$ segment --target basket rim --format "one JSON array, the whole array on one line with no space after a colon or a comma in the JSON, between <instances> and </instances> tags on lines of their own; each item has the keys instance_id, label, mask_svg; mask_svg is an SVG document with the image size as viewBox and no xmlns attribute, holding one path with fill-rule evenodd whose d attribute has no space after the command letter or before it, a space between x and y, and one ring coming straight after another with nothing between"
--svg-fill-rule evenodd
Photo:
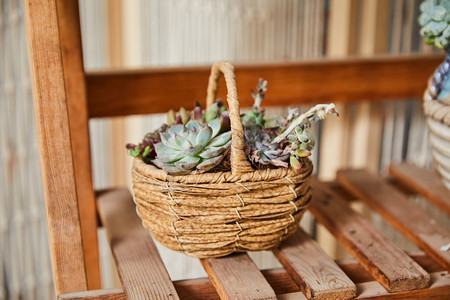
<instances>
[{"instance_id":1,"label":"basket rim","mask_svg":"<svg viewBox=\"0 0 450 300\"><path fill-rule=\"evenodd\" d=\"M164 170L160 169L153 165L145 163L140 157L133 159L132 171L137 172L143 175L168 182L174 182L188 184L213 183L236 182L246 182L269 181L287 177L294 177L303 176L308 177L312 174L313 168L313 163L309 158L305 158L302 160L306 165L298 171L291 168L281 168L261 170L254 170L251 172L240 174L234 174L230 171L212 172L197 174L182 175L176 176L167 174Z\"/></svg>"}]
</instances>

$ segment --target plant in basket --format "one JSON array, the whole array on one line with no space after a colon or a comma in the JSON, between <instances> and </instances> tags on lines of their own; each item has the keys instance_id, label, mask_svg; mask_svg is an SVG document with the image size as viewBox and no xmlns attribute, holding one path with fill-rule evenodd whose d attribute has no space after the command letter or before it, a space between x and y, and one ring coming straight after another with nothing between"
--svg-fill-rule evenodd
<instances>
[{"instance_id":1,"label":"plant in basket","mask_svg":"<svg viewBox=\"0 0 450 300\"><path fill-rule=\"evenodd\" d=\"M446 56L444 61L435 71L430 78L424 94L423 108L427 119L427 124L430 130L430 141L432 145L432 149L433 157L437 165L437 170L440 174L445 185L450 189L450 86L450 0L427 0L422 2L420 7L421 11L419 18L419 23L422 27L420 31L421 35L427 38L426 42L446 51Z\"/></svg>"},{"instance_id":2,"label":"plant in basket","mask_svg":"<svg viewBox=\"0 0 450 300\"><path fill-rule=\"evenodd\" d=\"M237 251L261 250L274 247L295 231L311 197L311 191L308 180L312 172L312 162L307 158L314 146L314 140L310 131L311 122L323 119L330 113L339 116L333 104L317 105L304 114L300 114L297 109L291 109L287 117L267 117L261 105L267 90L267 82L261 78L252 94L255 103L247 113L240 115L233 65L219 61L213 66L207 92L207 109L203 112L198 102L192 112L182 108L177 112L170 110L167 115L167 124L146 135L140 145L127 144L128 153L135 158L132 171L134 196L138 213L144 224L163 245L196 257L218 257ZM221 100L216 100L218 81L223 73L228 91L227 99L229 111Z\"/></svg>"}]
</instances>

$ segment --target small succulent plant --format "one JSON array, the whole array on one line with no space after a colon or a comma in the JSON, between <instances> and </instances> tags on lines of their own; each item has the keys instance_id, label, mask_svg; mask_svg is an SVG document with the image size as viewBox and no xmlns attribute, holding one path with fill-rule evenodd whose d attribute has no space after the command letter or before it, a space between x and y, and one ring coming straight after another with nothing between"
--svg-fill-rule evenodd
<instances>
[{"instance_id":1,"label":"small succulent plant","mask_svg":"<svg viewBox=\"0 0 450 300\"><path fill-rule=\"evenodd\" d=\"M438 48L448 48L450 44L450 0L426 0L421 3L420 7L421 13L418 20L420 25L422 26L420 33L422 36L427 37L427 44L434 44Z\"/></svg>"},{"instance_id":2,"label":"small succulent plant","mask_svg":"<svg viewBox=\"0 0 450 300\"><path fill-rule=\"evenodd\" d=\"M205 172L219 165L228 154L231 142L230 122L228 113L221 100L218 100L206 110L205 115L197 102L194 109L190 112L183 108L177 112L170 110L167 115L167 123L162 126L155 131L147 134L139 145L129 144L126 145L129 155L142 158L147 163L152 163L172 175L180 175L200 173Z\"/></svg>"},{"instance_id":3,"label":"small succulent plant","mask_svg":"<svg viewBox=\"0 0 450 300\"><path fill-rule=\"evenodd\" d=\"M176 124L170 127L167 131L160 134L161 138L161 142L154 145L157 154L153 162L157 166L163 169L172 175L183 175L191 173L201 173L209 170L219 165L228 152L231 142L231 132L229 128L225 128L221 118L215 118L207 123L202 123L196 120L189 120L186 125L180 124Z\"/></svg>"},{"instance_id":4,"label":"small succulent plant","mask_svg":"<svg viewBox=\"0 0 450 300\"><path fill-rule=\"evenodd\" d=\"M339 115L336 111L334 104L325 104L317 105L304 114L300 115L297 109L289 109L289 116L285 119L278 116L272 117L266 119L264 115L264 110L259 107L263 99L267 90L267 81L260 79L257 86L257 93L252 91L252 95L255 101L253 107L244 115L240 117L244 127L244 133L247 157L255 168L260 169L270 167L286 167L290 166L297 170L303 168L299 158L310 156L315 144L314 139L309 129L312 122L324 119L328 113Z\"/></svg>"},{"instance_id":5,"label":"small succulent plant","mask_svg":"<svg viewBox=\"0 0 450 300\"><path fill-rule=\"evenodd\" d=\"M155 131L147 134L139 145L127 144L128 153L134 157L140 157L147 163L151 163L164 170L171 175L197 174L213 170L230 170L229 153L231 142L231 132L228 112L221 100L218 100L203 113L198 102L191 113L182 107L178 112L170 110L167 115L167 123ZM298 109L290 109L287 118L277 116L265 118L265 110L261 108L261 103L267 90L267 81L260 79L255 92L251 90L254 104L249 111L241 116L244 132L244 151L255 169L277 168L290 166L296 170L300 170L303 166L301 158L309 156L315 144L314 139L310 131L311 122L324 119L330 113L337 115L334 104L317 105L304 114L299 114Z\"/></svg>"}]
</instances>

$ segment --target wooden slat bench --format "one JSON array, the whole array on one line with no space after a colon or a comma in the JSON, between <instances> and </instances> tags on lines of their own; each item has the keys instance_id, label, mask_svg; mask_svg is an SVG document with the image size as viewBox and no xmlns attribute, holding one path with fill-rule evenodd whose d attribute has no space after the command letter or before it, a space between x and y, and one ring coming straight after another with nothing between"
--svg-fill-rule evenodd
<instances>
[{"instance_id":1,"label":"wooden slat bench","mask_svg":"<svg viewBox=\"0 0 450 300\"><path fill-rule=\"evenodd\" d=\"M142 226L130 194L124 189L99 193L97 202L101 220L106 229L124 289L104 291L92 291L60 295L59 299L275 299L446 299L450 296L449 253L440 251L439 247L450 242L450 232L418 207L411 203L403 192L392 184L392 178L385 178L360 170L345 170L338 173L338 182L324 183L316 179L311 180L315 192L309 209L320 224L325 225L336 238L355 258L334 262L302 228L273 252L285 268L260 271L246 253L236 254L221 258L200 260L209 277L191 280L171 281L150 235ZM368 203L424 251L412 254L404 252L387 239L359 214L350 208L349 200L359 198ZM414 167L417 172L404 172L397 179L403 186L419 179L424 173L418 167ZM427 184L434 188L440 188L441 182L424 180L420 190L428 189ZM391 170L398 170L404 166L392 166ZM444 198L449 195L443 193Z\"/></svg>"},{"instance_id":2,"label":"wooden slat bench","mask_svg":"<svg viewBox=\"0 0 450 300\"><path fill-rule=\"evenodd\" d=\"M204 95L209 68L201 67L86 73L83 66L78 0L25 0L24 4L34 101L39 141L55 292L59 299L365 299L450 299L450 253L440 251L441 246L449 243L450 235L448 228L440 224L407 198L410 193L421 193L448 215L450 208L449 194L432 173L408 165L392 166L393 178L384 178L359 170L348 170L338 173L338 181L329 183L313 182L315 192L310 208L316 219L330 230L355 258L335 262L323 252L314 240L303 231L299 231L273 252L284 267L273 270L259 270L246 253L201 261L209 277L191 280L172 281L161 259L150 234L142 227L129 191L121 189L95 194L92 180L89 129L89 119L137 114L160 113L179 106L184 98L201 99ZM429 76L442 60L440 55L382 57L237 66L237 78L242 91L253 88L254 79L262 76L272 83L270 105L290 105L334 99L341 102L362 100L379 101L385 99L421 97ZM356 198L365 201L424 251L420 253L405 253L390 242L365 219L349 207L347 200ZM117 289L101 290L97 230L99 225L105 227L123 287ZM252 99L243 95L241 104L247 107Z\"/></svg>"}]
</instances>

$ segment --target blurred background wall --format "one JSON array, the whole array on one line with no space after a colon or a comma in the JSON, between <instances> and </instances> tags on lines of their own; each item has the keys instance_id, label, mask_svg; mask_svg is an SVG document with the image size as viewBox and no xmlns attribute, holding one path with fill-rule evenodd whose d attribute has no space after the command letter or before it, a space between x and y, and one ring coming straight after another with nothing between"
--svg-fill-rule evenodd
<instances>
[{"instance_id":1,"label":"blurred background wall","mask_svg":"<svg viewBox=\"0 0 450 300\"><path fill-rule=\"evenodd\" d=\"M326 57L368 56L382 54L393 55L431 52L432 48L424 45L418 34L417 18L420 0L249 0L80 0L80 7L85 67L87 71L105 68L132 68L189 65L209 65L217 60L229 60L236 64L243 63L285 62ZM0 299L50 299L53 294L44 209L31 98L22 4L22 0L0 0L0 265ZM313 156L318 176L328 180L333 179L336 170L342 166L365 167L373 171L385 172L387 164L407 160L423 166L431 167L431 154L426 142L427 134L420 99L387 99L376 103L362 102L337 105L342 117L339 121L331 119L313 128L319 142ZM130 161L124 147L125 143L139 141L145 133L158 127L165 119L164 115L92 120L90 126L95 188L130 184ZM199 263L178 253L158 247L173 279L205 276ZM301 225L315 237L332 257L339 258L349 255L342 249L337 247L333 237L323 228L316 226L311 216L306 216ZM413 245L404 239L392 228L365 207L355 205L355 209L364 213L389 238L404 249L415 249ZM103 284L107 287L119 286L104 234L100 232L102 260ZM252 254L252 258L261 268L272 267L277 264L269 252ZM429 212L448 225L448 220L437 211ZM286 108L270 108L271 113L284 113ZM187 104L196 99L185 99ZM267 97L270 97L270 83Z\"/></svg>"}]
</instances>

